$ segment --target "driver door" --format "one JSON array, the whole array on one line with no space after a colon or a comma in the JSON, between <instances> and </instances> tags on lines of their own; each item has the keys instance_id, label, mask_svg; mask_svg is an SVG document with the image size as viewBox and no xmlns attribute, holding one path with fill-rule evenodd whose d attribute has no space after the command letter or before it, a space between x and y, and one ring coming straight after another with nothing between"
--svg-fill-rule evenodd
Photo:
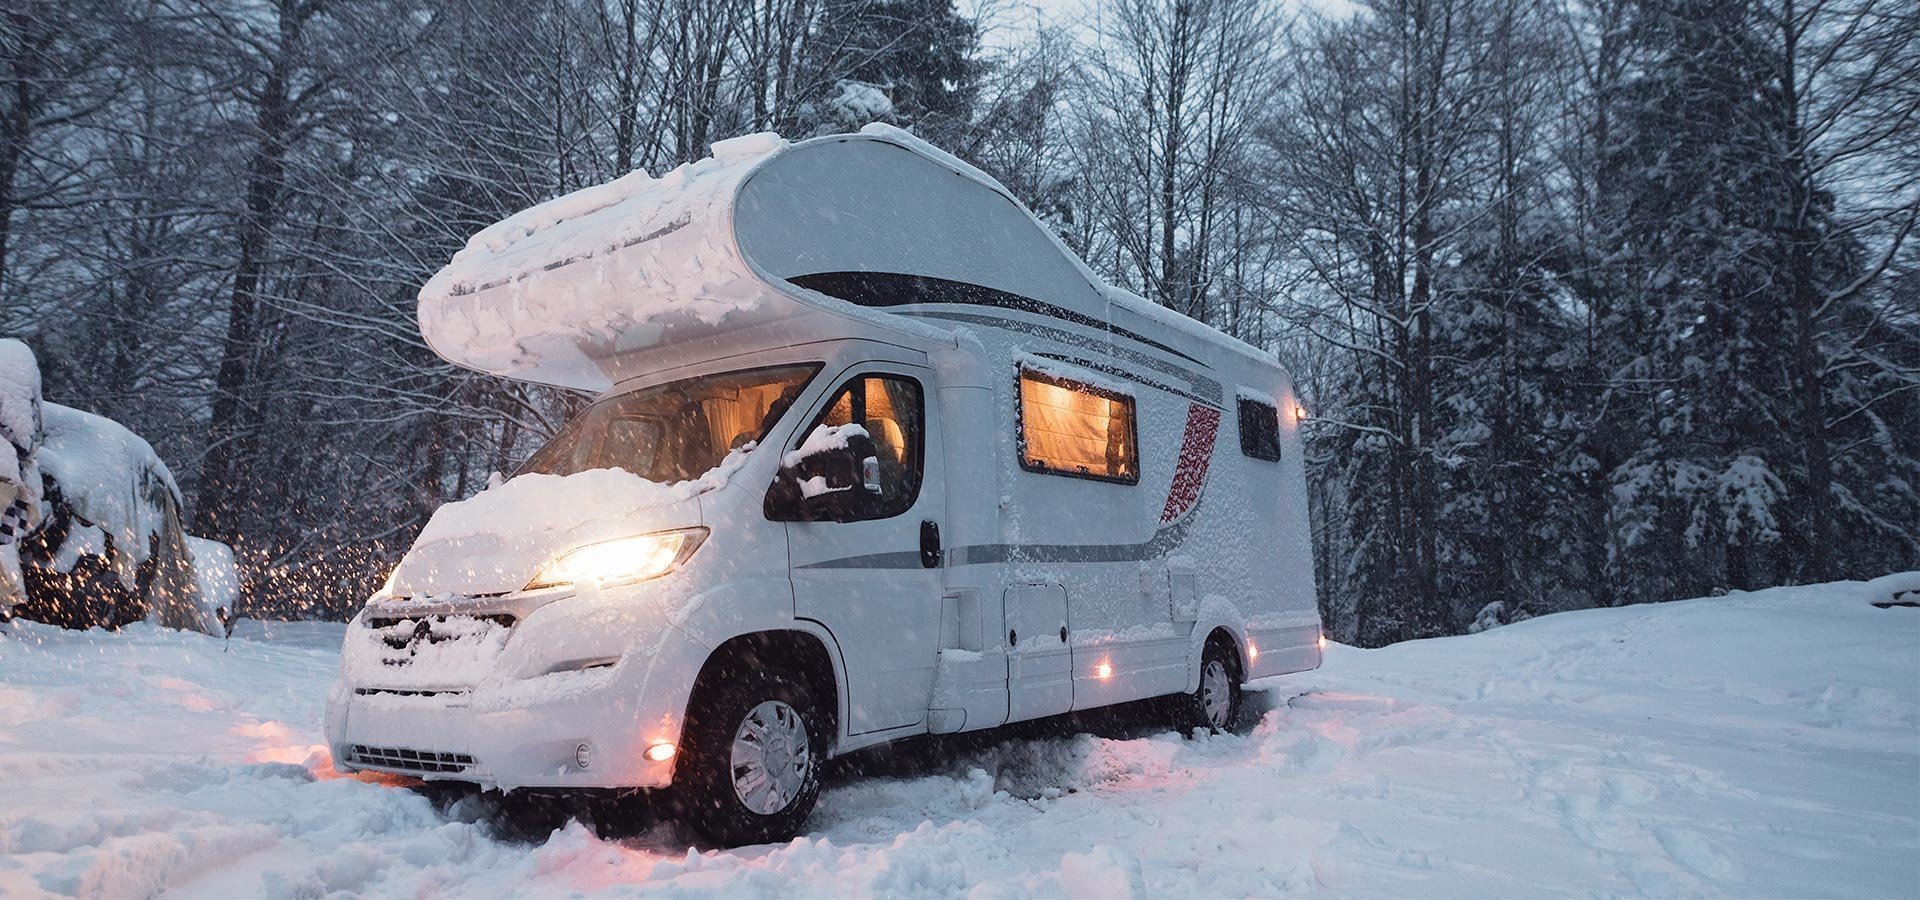
<instances>
[{"instance_id":1,"label":"driver door","mask_svg":"<svg viewBox=\"0 0 1920 900\"><path fill-rule=\"evenodd\" d=\"M821 622L835 637L843 657L847 686L847 734L857 734L920 724L927 714L937 653L943 577L937 536L932 554L923 554L923 533L936 534L945 507L937 417L929 407L934 395L931 370L902 364L882 364L845 377L797 434L792 451L817 429L860 425L872 440L879 469L853 488L858 496L832 521L787 522L796 616ZM879 491L868 489L876 473Z\"/></svg>"}]
</instances>

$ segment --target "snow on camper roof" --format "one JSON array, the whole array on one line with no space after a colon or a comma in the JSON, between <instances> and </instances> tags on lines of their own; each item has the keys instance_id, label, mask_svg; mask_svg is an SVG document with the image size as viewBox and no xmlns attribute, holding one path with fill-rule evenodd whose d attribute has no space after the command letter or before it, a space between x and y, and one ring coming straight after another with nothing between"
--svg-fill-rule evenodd
<instances>
[{"instance_id":1,"label":"snow on camper roof","mask_svg":"<svg viewBox=\"0 0 1920 900\"><path fill-rule=\"evenodd\" d=\"M754 308L761 290L742 265L726 232L733 192L752 169L788 145L776 135L758 134L715 143L714 156L678 167L657 180L640 171L539 204L480 231L419 292L419 322L424 337L439 354L457 364L500 375L571 387L604 390L611 382L599 363L628 345L643 347L671 321L715 324Z\"/></svg>"},{"instance_id":2,"label":"snow on camper roof","mask_svg":"<svg viewBox=\"0 0 1920 900\"><path fill-rule=\"evenodd\" d=\"M832 327L835 316L948 341L949 331L888 312L899 297L863 298L824 288L847 279L895 278L882 287L961 284L1017 299L1036 298L1066 314L1114 328L1118 319L1144 319L1203 342L1272 363L1271 355L1103 282L992 177L891 125L871 125L856 135L835 135L794 143L767 132L715 143L712 157L678 167L657 180L638 172L537 205L480 231L419 293L421 331L435 351L458 365L518 379L597 391L637 372L634 360L662 349L765 326L768 342L800 337L808 319Z\"/></svg>"}]
</instances>

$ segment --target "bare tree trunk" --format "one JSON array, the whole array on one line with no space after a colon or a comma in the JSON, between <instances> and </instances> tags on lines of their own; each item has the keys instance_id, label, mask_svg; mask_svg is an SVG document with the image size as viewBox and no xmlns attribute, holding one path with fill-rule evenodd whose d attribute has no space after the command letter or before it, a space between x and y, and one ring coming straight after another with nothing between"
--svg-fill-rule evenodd
<instances>
[{"instance_id":1,"label":"bare tree trunk","mask_svg":"<svg viewBox=\"0 0 1920 900\"><path fill-rule=\"evenodd\" d=\"M12 220L16 211L15 180L32 134L33 116L31 82L34 76L30 69L23 71L16 70L15 81L7 87L13 98L3 122L4 134L0 134L0 309L7 301L8 268Z\"/></svg>"},{"instance_id":2,"label":"bare tree trunk","mask_svg":"<svg viewBox=\"0 0 1920 900\"><path fill-rule=\"evenodd\" d=\"M314 5L298 6L290 0L281 0L278 36L256 103L254 128L257 140L249 160L245 202L238 235L238 251L229 298L226 329L215 381L201 493L195 510L194 529L200 533L230 541L235 535L234 513L244 501L249 475L247 469L258 426L254 374L251 369L258 331L265 260L283 197L286 160L295 114L289 88L289 66Z\"/></svg>"}]
</instances>

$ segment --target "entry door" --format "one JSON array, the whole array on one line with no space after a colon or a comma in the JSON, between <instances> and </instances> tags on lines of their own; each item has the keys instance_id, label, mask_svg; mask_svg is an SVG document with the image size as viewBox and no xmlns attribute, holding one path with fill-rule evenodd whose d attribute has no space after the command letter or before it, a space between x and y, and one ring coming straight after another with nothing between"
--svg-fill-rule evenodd
<instances>
[{"instance_id":1,"label":"entry door","mask_svg":"<svg viewBox=\"0 0 1920 900\"><path fill-rule=\"evenodd\" d=\"M1068 628L1068 600L1065 588L1057 583L1011 584L1005 592L1008 649L1009 722L1067 712L1071 709L1073 696Z\"/></svg>"},{"instance_id":2,"label":"entry door","mask_svg":"<svg viewBox=\"0 0 1920 900\"><path fill-rule=\"evenodd\" d=\"M847 377L796 435L796 444L821 425L862 424L878 449L878 491L863 497L852 521L788 522L787 527L797 616L821 622L834 636L842 653L847 680L848 732L857 734L923 723L929 706L938 645L943 586L939 555L923 556L923 532L930 538L940 526L944 509L939 426L931 371L891 364Z\"/></svg>"}]
</instances>

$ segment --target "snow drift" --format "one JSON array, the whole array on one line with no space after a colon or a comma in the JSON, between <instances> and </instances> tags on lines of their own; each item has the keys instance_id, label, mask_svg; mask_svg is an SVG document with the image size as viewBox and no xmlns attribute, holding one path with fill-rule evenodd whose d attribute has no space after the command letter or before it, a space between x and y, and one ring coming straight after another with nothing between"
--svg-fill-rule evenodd
<instances>
[{"instance_id":1,"label":"snow drift","mask_svg":"<svg viewBox=\"0 0 1920 900\"><path fill-rule=\"evenodd\" d=\"M529 840L505 832L493 801L471 797L444 809L394 781L337 777L319 740L322 697L338 663L339 625L246 622L226 655L216 639L135 625L126 634L75 633L19 622L0 632L0 895L185 896L464 895L870 896L1429 895L1659 895L1892 896L1912 893L1920 870L1920 610L1872 606L1920 583L1920 572L1867 583L1842 583L1542 617L1475 635L1363 651L1333 646L1323 670L1266 684L1246 733L1191 740L1145 728L1070 737L1014 737L865 760L879 774L837 777L825 792L810 835L775 847L707 851L671 822L629 840L605 842L577 824Z\"/></svg>"}]
</instances>

